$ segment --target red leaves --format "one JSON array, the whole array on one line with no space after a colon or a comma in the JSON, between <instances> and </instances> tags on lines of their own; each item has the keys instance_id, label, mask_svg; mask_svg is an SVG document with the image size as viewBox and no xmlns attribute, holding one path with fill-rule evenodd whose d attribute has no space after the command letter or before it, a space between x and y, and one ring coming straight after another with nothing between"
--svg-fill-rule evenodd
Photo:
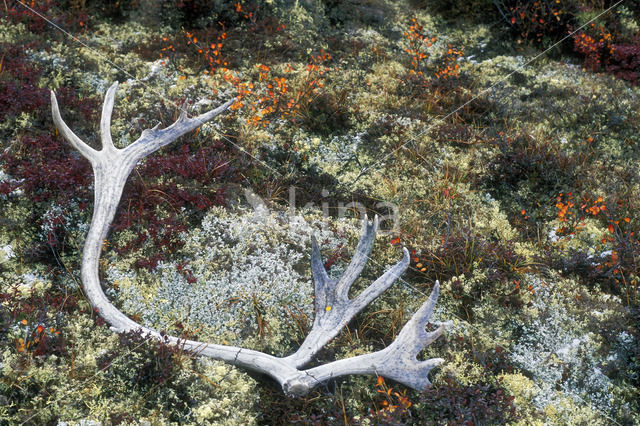
<instances>
[{"instance_id":1,"label":"red leaves","mask_svg":"<svg viewBox=\"0 0 640 426\"><path fill-rule=\"evenodd\" d=\"M49 95L46 89L39 88L37 84L42 72L39 67L35 66L27 57L26 50L37 47L34 42L23 45L3 45L2 64L1 72L3 76L0 80L0 120L4 121L12 116L16 116L23 112L30 113L42 108L49 103Z\"/></svg>"},{"instance_id":2,"label":"red leaves","mask_svg":"<svg viewBox=\"0 0 640 426\"><path fill-rule=\"evenodd\" d=\"M617 77L628 81L635 85L640 84L640 42L637 38L630 43L626 43L618 41L619 36L602 25L595 26L591 23L591 27L574 35L574 50L584 56L584 67L593 71L599 71L604 68L605 71L613 74Z\"/></svg>"},{"instance_id":3,"label":"red leaves","mask_svg":"<svg viewBox=\"0 0 640 426\"><path fill-rule=\"evenodd\" d=\"M0 157L4 163L7 173L16 179L21 181L20 185L10 184L13 190L17 185L31 201L38 202L54 200L60 205L71 199L87 199L90 195L89 187L92 177L90 163L76 153L72 153L66 141L46 135L37 135L32 136L26 135L20 140L15 150L6 152Z\"/></svg>"},{"instance_id":4,"label":"red leaves","mask_svg":"<svg viewBox=\"0 0 640 426\"><path fill-rule=\"evenodd\" d=\"M420 394L420 403L430 408L435 417L433 421L434 424L455 424L459 425L488 424L506 424L519 418L514 403L514 397L509 395L497 385L482 382L468 386L463 386L457 380L447 377L444 383L436 387L428 389Z\"/></svg>"},{"instance_id":5,"label":"red leaves","mask_svg":"<svg viewBox=\"0 0 640 426\"><path fill-rule=\"evenodd\" d=\"M143 250L147 255L139 260L135 265L149 269L154 269L159 261L166 259L170 253L179 249L183 243L179 235L188 229L188 218L178 212L184 207L198 211L202 211L214 205L223 205L225 191L220 181L236 181L240 178L232 164L234 160L233 152L220 142L214 142L207 146L201 146L196 149L187 144L177 147L163 155L159 153L148 157L124 192L121 207L113 225L116 231L134 228L137 236L127 244L115 248L120 253ZM165 217L158 217L158 206L165 212Z\"/></svg>"}]
</instances>

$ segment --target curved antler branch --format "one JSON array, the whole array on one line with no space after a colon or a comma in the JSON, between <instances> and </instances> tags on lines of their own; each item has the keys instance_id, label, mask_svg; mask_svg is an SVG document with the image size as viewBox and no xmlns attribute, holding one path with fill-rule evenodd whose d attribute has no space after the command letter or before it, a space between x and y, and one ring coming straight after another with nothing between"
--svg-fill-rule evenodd
<instances>
[{"instance_id":1,"label":"curved antler branch","mask_svg":"<svg viewBox=\"0 0 640 426\"><path fill-rule=\"evenodd\" d=\"M118 82L114 82L107 91L103 105L100 126L100 131L103 150L114 150L115 148L112 141L111 131L110 130L111 120L115 97L115 94L118 86Z\"/></svg>"},{"instance_id":2,"label":"curved antler branch","mask_svg":"<svg viewBox=\"0 0 640 426\"><path fill-rule=\"evenodd\" d=\"M362 235L351 261L336 284L336 293L339 298L343 300L347 300L349 290L362 271L369 257L379 224L377 214L374 218L373 222L369 223L366 214L363 221Z\"/></svg>"},{"instance_id":3,"label":"curved antler branch","mask_svg":"<svg viewBox=\"0 0 640 426\"><path fill-rule=\"evenodd\" d=\"M212 110L193 118L188 118L184 109L180 114L179 118L169 127L162 129L158 129L158 125L151 129L144 130L141 135L136 141L126 148L127 154L137 157L139 159L149 155L161 148L169 144L185 134L196 129L206 122L211 120L225 111L238 99L234 98L229 100L222 105Z\"/></svg>"},{"instance_id":4,"label":"curved antler branch","mask_svg":"<svg viewBox=\"0 0 640 426\"><path fill-rule=\"evenodd\" d=\"M409 253L405 248L403 258L354 299L348 299L349 289L363 269L372 247L378 225L377 216L370 224L365 216L361 238L352 261L338 281L330 279L323 265L318 244L313 236L311 261L316 293L316 313L312 329L298 351L288 357L280 358L260 352L237 347L184 340L171 336L162 336L155 330L140 325L121 312L108 300L101 287L99 279L99 260L103 244L116 211L126 180L137 161L224 112L236 99L230 100L213 110L191 119L183 113L173 125L161 130L156 127L143 131L141 137L126 148L118 149L113 146L109 129L117 83L108 89L104 102L100 126L103 146L101 151L94 150L76 136L61 119L55 95L51 94L54 122L65 138L91 162L95 179L93 216L83 251L81 277L85 294L94 308L116 332L139 330L159 339L167 338L170 343L206 356L269 375L275 379L288 395L304 395L320 383L331 378L351 374L380 374L418 389L429 386L428 371L443 360L437 359L419 362L415 358L422 347L442 333L443 328L428 334L424 329L438 295L437 283L430 298L406 325L393 343L385 349L374 353L338 361L308 370L299 370L362 309L391 285L409 266Z\"/></svg>"},{"instance_id":5,"label":"curved antler branch","mask_svg":"<svg viewBox=\"0 0 640 426\"><path fill-rule=\"evenodd\" d=\"M60 132L71 145L93 164L97 157L97 151L92 148L80 139L66 124L61 117L55 93L51 90L51 100L53 121Z\"/></svg>"}]
</instances>

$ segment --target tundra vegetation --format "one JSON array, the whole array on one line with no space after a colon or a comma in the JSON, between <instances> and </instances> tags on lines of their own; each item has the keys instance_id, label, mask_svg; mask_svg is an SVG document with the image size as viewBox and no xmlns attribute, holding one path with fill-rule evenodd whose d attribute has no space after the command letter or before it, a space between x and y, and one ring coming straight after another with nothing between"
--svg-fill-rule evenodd
<instances>
[{"instance_id":1,"label":"tundra vegetation","mask_svg":"<svg viewBox=\"0 0 640 426\"><path fill-rule=\"evenodd\" d=\"M228 1L224 0L6 1L0 9L0 423L59 424L635 424L640 423L640 239L640 7L637 2L482 0ZM129 177L101 256L99 275L109 299L134 321L181 338L245 347L282 357L294 353L311 328L315 310L310 263L311 235L316 235L329 276L336 279L347 268L360 234L361 211L343 206L363 205L369 216L389 214L385 206L397 206L397 220L382 222L369 261L350 294L353 298L408 249L411 266L398 282L356 316L316 358L317 365L379 350L391 344L440 281L440 295L428 328L447 322L448 330L421 353L421 359L443 358L445 362L430 373L431 387L421 392L376 376L350 376L328 381L303 397L287 398L275 381L134 332L115 334L91 307L80 286L81 253L93 209L92 166L58 133L51 117L50 89L55 91L65 121L81 139L98 150L101 103L113 81L120 81L111 126L115 147L129 146L146 128L170 126L185 108L192 117L239 96L231 110L141 161ZM259 208L245 196L247 188L264 202Z\"/></svg>"}]
</instances>

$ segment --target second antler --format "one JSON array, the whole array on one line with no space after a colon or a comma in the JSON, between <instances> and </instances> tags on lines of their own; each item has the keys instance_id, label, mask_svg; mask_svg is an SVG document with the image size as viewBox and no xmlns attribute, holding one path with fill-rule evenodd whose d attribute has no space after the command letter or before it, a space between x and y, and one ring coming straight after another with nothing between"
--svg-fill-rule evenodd
<instances>
[{"instance_id":1,"label":"second antler","mask_svg":"<svg viewBox=\"0 0 640 426\"><path fill-rule=\"evenodd\" d=\"M336 377L353 374L367 374L384 376L419 390L431 385L427 375L431 369L443 362L440 357L424 361L417 360L418 353L444 332L444 325L429 333L425 329L439 295L439 285L437 280L430 296L403 328L391 345L380 351L327 363L307 370L301 369L360 311L394 283L409 265L409 252L403 247L403 258L353 299L348 297L349 290L361 272L369 256L378 226L377 216L370 224L365 216L361 238L350 264L338 280L330 279L325 270L317 242L313 236L311 261L313 278L315 283L315 319L310 332L298 350L291 355L281 358L257 351L237 347L186 340L168 335L169 344L176 344L205 356L268 375L278 381L286 395L303 396L319 384ZM175 123L164 129L153 128L143 131L139 139L123 149L116 148L111 140L110 125L115 95L118 84L114 83L108 90L104 102L100 126L102 149L98 151L92 148L75 135L62 119L54 92L51 96L53 120L60 132L92 165L95 179L93 216L83 250L81 277L85 294L94 308L116 332L141 331L157 338L162 338L159 332L137 323L118 310L107 298L101 287L99 279L99 259L104 241L114 217L126 180L138 161L224 112L236 99L230 100L217 108L190 119L183 112Z\"/></svg>"}]
</instances>

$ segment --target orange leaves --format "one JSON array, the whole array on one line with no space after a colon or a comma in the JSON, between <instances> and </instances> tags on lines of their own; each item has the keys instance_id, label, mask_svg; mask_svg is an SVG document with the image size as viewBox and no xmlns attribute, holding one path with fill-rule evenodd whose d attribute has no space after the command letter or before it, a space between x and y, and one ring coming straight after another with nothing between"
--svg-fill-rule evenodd
<instances>
[{"instance_id":1,"label":"orange leaves","mask_svg":"<svg viewBox=\"0 0 640 426\"><path fill-rule=\"evenodd\" d=\"M584 196L578 208L573 204L571 193L566 195L560 194L556 199L556 207L559 221L566 224L559 230L566 234L574 234L584 225L583 218L577 218L581 211L589 215L595 223L602 226L602 234L599 240L599 244L594 247L597 252L601 252L602 261L597 262L593 268L601 279L609 280L617 286L624 286L628 302L633 298L637 298L637 288L630 285L638 271L636 259L640 250L640 242L637 238L632 219L628 212L634 212L638 210L633 205L633 199L606 200L601 195L596 198Z\"/></svg>"},{"instance_id":2,"label":"orange leaves","mask_svg":"<svg viewBox=\"0 0 640 426\"><path fill-rule=\"evenodd\" d=\"M410 57L410 69L409 73L421 76L424 74L428 58L428 53L426 49L432 46L437 39L437 36L429 37L424 33L423 26L417 22L416 18L412 18L408 30L403 33L408 42L408 46L404 50ZM449 44L441 59L442 64L439 70L434 73L435 77L439 79L445 79L459 75L459 66L458 59L462 57L464 53L462 48L456 48Z\"/></svg>"},{"instance_id":3,"label":"orange leaves","mask_svg":"<svg viewBox=\"0 0 640 426\"><path fill-rule=\"evenodd\" d=\"M539 2L518 2L513 6L504 8L503 15L523 39L535 39L540 43L545 36L560 32L564 32L566 28L561 19L565 13L559 2L553 5L548 2Z\"/></svg>"},{"instance_id":4,"label":"orange leaves","mask_svg":"<svg viewBox=\"0 0 640 426\"><path fill-rule=\"evenodd\" d=\"M567 222L570 216L575 216L575 212L568 210L575 206L571 199L571 192L568 195L568 199L565 204L563 201L563 194L561 194L556 198L556 202L555 206L558 210L557 215L559 222Z\"/></svg>"},{"instance_id":5,"label":"orange leaves","mask_svg":"<svg viewBox=\"0 0 640 426\"><path fill-rule=\"evenodd\" d=\"M603 202L603 198L600 196L595 200L591 206L587 206L587 203L581 205L581 208L586 212L594 216L598 215L599 213L604 211L606 210L606 206Z\"/></svg>"},{"instance_id":6,"label":"orange leaves","mask_svg":"<svg viewBox=\"0 0 640 426\"><path fill-rule=\"evenodd\" d=\"M574 235L582 229L585 225L585 213L595 217L606 211L606 204L601 196L591 202L591 197L584 197L578 208L574 202L573 194L570 192L565 195L561 193L556 198L557 217L559 222L566 224L555 231L560 235Z\"/></svg>"},{"instance_id":7,"label":"orange leaves","mask_svg":"<svg viewBox=\"0 0 640 426\"><path fill-rule=\"evenodd\" d=\"M193 69L200 67L203 74L219 77L211 81L217 86L220 78L233 87L238 100L231 106L232 111L246 108L247 113L244 118L249 126L265 126L275 117L280 119L293 118L316 98L317 91L324 86L325 74L330 70L325 64L332 59L331 54L323 50L313 53L305 67L297 67L295 71L291 65L285 63L283 67L273 67L267 64L257 64L255 68L242 76L229 68L229 61L227 57L229 35L221 22L221 29L216 32L212 29L204 30L183 31L184 38L179 46L167 36L162 38L165 46L162 50L175 57L181 54L180 59L185 58L184 50L185 46L193 46L192 52L196 54L197 62L188 64ZM260 6L253 3L240 0L232 3L231 12L240 14L243 18L251 20L248 27L256 29L255 25L266 25L265 29L271 32L285 30L286 26L277 22L270 21L266 23L256 20L255 16Z\"/></svg>"},{"instance_id":8,"label":"orange leaves","mask_svg":"<svg viewBox=\"0 0 640 426\"><path fill-rule=\"evenodd\" d=\"M235 10L237 13L241 15L244 19L253 20L254 16L253 12L250 12L244 9L243 5L239 2L238 2L234 4Z\"/></svg>"},{"instance_id":9,"label":"orange leaves","mask_svg":"<svg viewBox=\"0 0 640 426\"><path fill-rule=\"evenodd\" d=\"M585 56L584 65L585 67L594 71L600 70L601 66L606 64L615 51L614 36L602 25L596 26L593 22L587 31L582 31L573 36L574 46L574 50Z\"/></svg>"},{"instance_id":10,"label":"orange leaves","mask_svg":"<svg viewBox=\"0 0 640 426\"><path fill-rule=\"evenodd\" d=\"M378 393L384 396L385 399L381 402L382 410L382 414L390 414L396 412L396 410L403 412L412 406L412 402L407 398L405 393L393 392L393 388L387 386L384 381L384 377L378 376L375 386Z\"/></svg>"},{"instance_id":11,"label":"orange leaves","mask_svg":"<svg viewBox=\"0 0 640 426\"><path fill-rule=\"evenodd\" d=\"M411 262L415 264L415 268L419 270L421 272L425 272L427 271L427 267L421 262L423 262L418 255L417 255L415 250L411 250L411 259L410 257ZM390 240L390 244L396 246L401 244L401 237L397 237Z\"/></svg>"},{"instance_id":12,"label":"orange leaves","mask_svg":"<svg viewBox=\"0 0 640 426\"><path fill-rule=\"evenodd\" d=\"M182 30L188 40L186 45L193 45L195 48L198 55L202 56L206 63L209 69L204 71L205 74L213 74L218 68L227 66L226 60L222 58L223 41L227 38L226 32L223 32L218 35L215 42L208 43L206 42L202 45L198 44L198 38L190 32Z\"/></svg>"},{"instance_id":13,"label":"orange leaves","mask_svg":"<svg viewBox=\"0 0 640 426\"><path fill-rule=\"evenodd\" d=\"M432 46L432 45L437 39L435 36L430 38L423 32L423 26L417 22L417 18L411 18L411 24L407 31L403 33L409 44L409 48L405 48L405 52L411 56L411 68L410 73L422 74L422 70L421 70L423 63L427 60L428 56L424 49Z\"/></svg>"},{"instance_id":14,"label":"orange leaves","mask_svg":"<svg viewBox=\"0 0 640 426\"><path fill-rule=\"evenodd\" d=\"M250 102L251 110L254 114L246 120L248 125L257 126L261 123L264 128L269 121L267 118L281 108L282 104L290 105L292 102L285 102L285 97L288 90L288 81L283 77L273 76L271 68L264 64L258 64L256 67L258 71L258 81L263 83L256 87L253 83L249 83L249 87L253 93L255 89L260 92L266 92L266 96L255 96L254 100Z\"/></svg>"},{"instance_id":15,"label":"orange leaves","mask_svg":"<svg viewBox=\"0 0 640 426\"><path fill-rule=\"evenodd\" d=\"M258 73L258 84L254 88L253 84L249 84L249 90L243 96L251 95L252 99L249 103L253 115L247 119L247 124L254 126L260 125L265 126L269 123L272 116L277 116L281 119L295 116L303 106L310 103L319 88L323 87L325 74L330 70L323 64L333 58L328 52L322 50L316 55L312 55L310 62L306 66L304 71L298 72L296 80L286 75L277 75L277 71L265 64L255 65ZM294 71L290 64L286 64L283 72L288 74Z\"/></svg>"},{"instance_id":16,"label":"orange leaves","mask_svg":"<svg viewBox=\"0 0 640 426\"><path fill-rule=\"evenodd\" d=\"M610 258L610 260L612 264L616 264L618 262L619 258L617 251L612 251Z\"/></svg>"},{"instance_id":17,"label":"orange leaves","mask_svg":"<svg viewBox=\"0 0 640 426\"><path fill-rule=\"evenodd\" d=\"M406 38L410 40L414 40L419 42L424 43L429 47L437 40L436 36L429 38L423 33L423 25L419 24L416 18L412 18L408 31L403 33Z\"/></svg>"},{"instance_id":18,"label":"orange leaves","mask_svg":"<svg viewBox=\"0 0 640 426\"><path fill-rule=\"evenodd\" d=\"M328 53L321 49L319 54L311 57L314 64L319 65L324 63L332 59L332 55Z\"/></svg>"},{"instance_id":19,"label":"orange leaves","mask_svg":"<svg viewBox=\"0 0 640 426\"><path fill-rule=\"evenodd\" d=\"M460 64L458 64L458 60L465 54L461 47L460 49L454 48L451 44L446 52L442 57L442 63L443 67L435 73L436 78L445 79L452 77L457 77L460 69Z\"/></svg>"},{"instance_id":20,"label":"orange leaves","mask_svg":"<svg viewBox=\"0 0 640 426\"><path fill-rule=\"evenodd\" d=\"M31 332L27 327L26 337L22 338L18 338L14 340L17 352L33 352L34 354L38 354L38 346L48 339L47 333L50 335L59 335L60 332L51 327L47 330L43 324L39 324L35 329L31 329ZM20 325L26 326L30 323L25 319L24 319L20 321Z\"/></svg>"},{"instance_id":21,"label":"orange leaves","mask_svg":"<svg viewBox=\"0 0 640 426\"><path fill-rule=\"evenodd\" d=\"M435 73L436 78L442 79L446 79L450 77L457 77L459 73L459 65L458 60L463 56L464 52L462 48L458 49L453 47L452 45L448 45L448 50L442 58L442 63L443 65L441 69Z\"/></svg>"},{"instance_id":22,"label":"orange leaves","mask_svg":"<svg viewBox=\"0 0 640 426\"><path fill-rule=\"evenodd\" d=\"M169 36L163 36L161 39L164 45L161 49L162 52L166 52L167 56L163 59L170 59L178 65L177 61L185 56L185 46L192 46L200 61L205 63L196 64L203 69L202 73L206 75L212 75L218 70L225 72L228 63L223 54L224 41L227 37L225 32L219 33L216 42L210 42L201 40L193 33L182 29L185 39L172 41ZM183 80L187 76L180 76L179 79ZM177 66L178 70L182 70L182 66ZM164 60L160 64L165 65Z\"/></svg>"}]
</instances>

